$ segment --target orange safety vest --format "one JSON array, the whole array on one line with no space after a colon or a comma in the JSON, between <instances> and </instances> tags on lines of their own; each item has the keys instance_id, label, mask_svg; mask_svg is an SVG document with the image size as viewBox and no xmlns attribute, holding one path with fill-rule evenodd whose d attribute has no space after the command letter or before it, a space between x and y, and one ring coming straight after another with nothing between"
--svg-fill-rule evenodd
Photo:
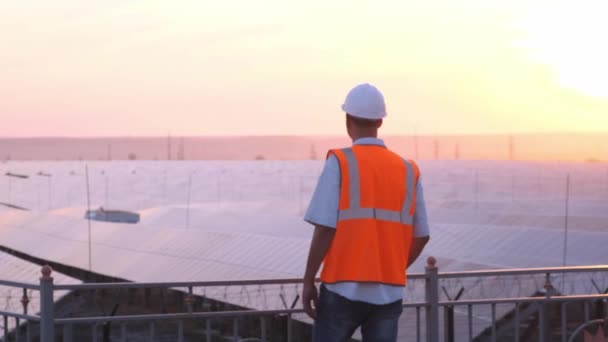
<instances>
[{"instance_id":1,"label":"orange safety vest","mask_svg":"<svg viewBox=\"0 0 608 342\"><path fill-rule=\"evenodd\" d=\"M355 145L350 148L329 151L327 156L334 155L339 162L341 178L339 212L335 236L324 260L321 278L323 283L352 282L363 282L405 286L406 282L406 270L413 234L413 217L415 210L416 187L419 176L419 169L413 161L405 160L385 147L374 145Z\"/></svg>"}]
</instances>

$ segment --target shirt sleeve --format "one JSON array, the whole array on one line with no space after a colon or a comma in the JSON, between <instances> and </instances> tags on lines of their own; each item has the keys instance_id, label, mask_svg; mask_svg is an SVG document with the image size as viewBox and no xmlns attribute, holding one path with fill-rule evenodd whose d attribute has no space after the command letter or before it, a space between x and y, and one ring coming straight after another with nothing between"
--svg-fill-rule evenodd
<instances>
[{"instance_id":1,"label":"shirt sleeve","mask_svg":"<svg viewBox=\"0 0 608 342\"><path fill-rule=\"evenodd\" d=\"M304 217L305 221L313 225L318 225L331 228L336 228L337 224L339 207L340 185L340 172L338 160L335 156L330 155L325 164L307 210Z\"/></svg>"},{"instance_id":2,"label":"shirt sleeve","mask_svg":"<svg viewBox=\"0 0 608 342\"><path fill-rule=\"evenodd\" d=\"M428 223L426 208L423 191L422 183L420 177L417 184L416 203L416 208L413 219L414 231L414 237L423 237L430 236L430 231Z\"/></svg>"}]
</instances>

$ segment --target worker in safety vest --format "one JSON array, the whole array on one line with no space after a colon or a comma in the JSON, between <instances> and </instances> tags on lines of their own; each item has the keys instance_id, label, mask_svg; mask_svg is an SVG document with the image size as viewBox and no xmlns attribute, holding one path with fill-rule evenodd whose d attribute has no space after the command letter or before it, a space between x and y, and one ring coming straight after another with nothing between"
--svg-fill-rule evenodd
<instances>
[{"instance_id":1,"label":"worker in safety vest","mask_svg":"<svg viewBox=\"0 0 608 342\"><path fill-rule=\"evenodd\" d=\"M406 270L418 257L429 240L429 234L419 170L414 161L404 159L386 147L377 134L386 114L384 98L378 89L368 84L361 84L352 89L348 94L342 108L346 115L346 128L354 146L347 148L330 150L322 173L304 219L315 226L306 267L302 299L305 312L314 319L313 342L337 342L348 341L359 326L364 341L391 342L397 341L398 319L402 312L402 299L406 282ZM322 263L320 293L315 286L315 278Z\"/></svg>"}]
</instances>

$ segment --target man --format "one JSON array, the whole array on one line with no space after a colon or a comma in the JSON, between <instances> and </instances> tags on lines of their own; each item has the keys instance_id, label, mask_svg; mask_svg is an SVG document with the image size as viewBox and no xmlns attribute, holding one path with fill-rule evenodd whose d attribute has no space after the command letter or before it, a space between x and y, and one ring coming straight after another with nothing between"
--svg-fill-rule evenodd
<instances>
[{"instance_id":1,"label":"man","mask_svg":"<svg viewBox=\"0 0 608 342\"><path fill-rule=\"evenodd\" d=\"M368 84L361 84L352 89L347 96L342 108L346 114L346 129L354 145L350 148L329 151L327 160L304 219L315 226L306 268L302 298L305 311L314 321L313 342L337 342L348 341L359 326L364 342L393 342L397 340L398 319L402 311L402 300L406 278L406 270L418 257L430 238L418 168L413 161L405 160L389 150L378 137L378 131L386 114L384 98L378 89ZM322 285L318 294L314 279L322 263L323 267L321 274Z\"/></svg>"}]
</instances>

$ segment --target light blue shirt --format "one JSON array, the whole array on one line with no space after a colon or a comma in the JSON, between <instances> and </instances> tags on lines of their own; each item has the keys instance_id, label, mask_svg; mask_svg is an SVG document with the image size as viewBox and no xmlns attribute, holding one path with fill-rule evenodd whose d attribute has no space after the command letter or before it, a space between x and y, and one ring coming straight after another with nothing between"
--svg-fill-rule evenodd
<instances>
[{"instance_id":1,"label":"light blue shirt","mask_svg":"<svg viewBox=\"0 0 608 342\"><path fill-rule=\"evenodd\" d=\"M339 163L336 157L331 155L327 160L304 218L304 220L314 225L318 225L330 228L336 228L338 219L340 188L340 172ZM390 303L403 299L403 286L349 282L342 282L333 284L325 284L327 289L351 300L381 305ZM429 236L429 229L421 180L417 182L416 209L413 219L414 237L420 237ZM376 145L385 146L381 139L373 138L363 138L355 141L353 145Z\"/></svg>"}]
</instances>

